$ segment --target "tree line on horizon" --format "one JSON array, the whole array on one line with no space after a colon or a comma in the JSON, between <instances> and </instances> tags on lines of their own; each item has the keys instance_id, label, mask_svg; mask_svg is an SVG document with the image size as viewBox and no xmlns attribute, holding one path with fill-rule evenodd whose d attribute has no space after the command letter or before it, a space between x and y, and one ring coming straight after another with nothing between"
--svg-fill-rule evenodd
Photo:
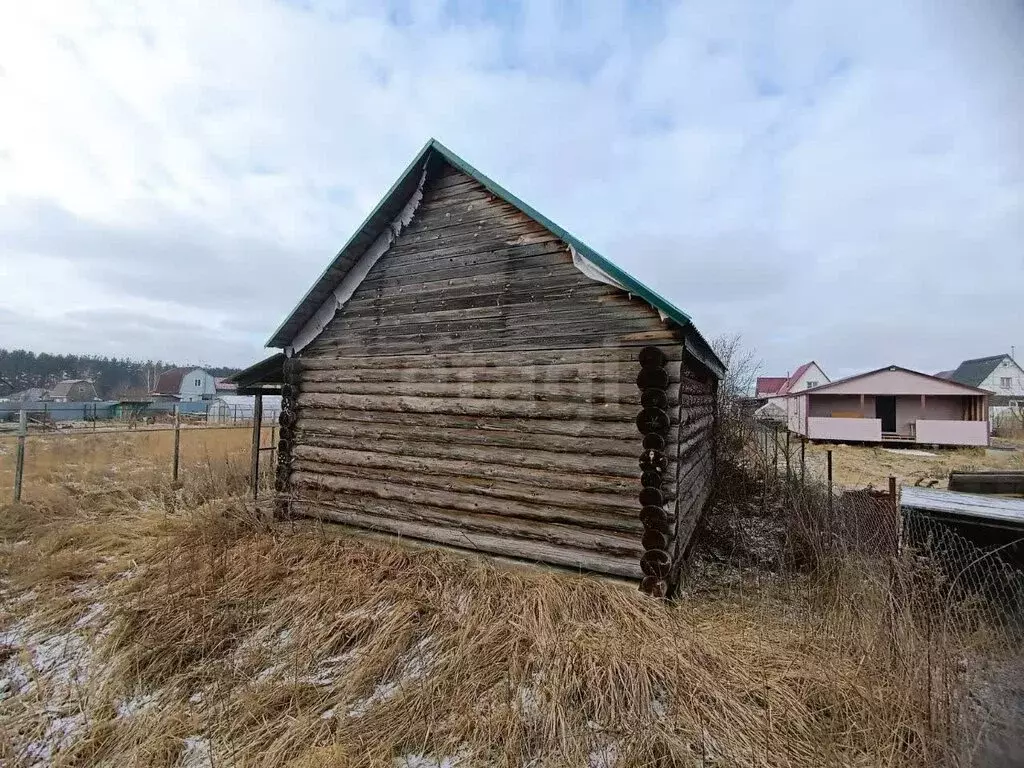
<instances>
[{"instance_id":1,"label":"tree line on horizon","mask_svg":"<svg viewBox=\"0 0 1024 768\"><path fill-rule=\"evenodd\" d=\"M51 388L63 379L87 379L93 381L99 398L114 399L145 395L153 391L160 373L179 365L161 360L137 360L91 355L56 355L19 349L9 350L0 348L0 398L34 387ZM214 367L197 365L217 377L230 375L241 369L228 367Z\"/></svg>"}]
</instances>

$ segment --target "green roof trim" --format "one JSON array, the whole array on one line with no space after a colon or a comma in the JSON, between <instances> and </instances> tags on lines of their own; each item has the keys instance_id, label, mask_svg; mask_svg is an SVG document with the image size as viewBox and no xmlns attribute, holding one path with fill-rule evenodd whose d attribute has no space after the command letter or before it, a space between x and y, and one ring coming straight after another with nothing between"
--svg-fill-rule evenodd
<instances>
[{"instance_id":1,"label":"green roof trim","mask_svg":"<svg viewBox=\"0 0 1024 768\"><path fill-rule=\"evenodd\" d=\"M638 297L670 319L686 332L686 348L719 378L725 373L725 367L694 325L689 315L563 228L514 195L432 137L423 147L321 275L267 343L268 347L285 347L341 280L332 277L356 248L361 252L412 194L421 170L426 172L434 155L477 181L491 192L559 237L574 249L578 255L604 272L630 293Z\"/></svg>"}]
</instances>

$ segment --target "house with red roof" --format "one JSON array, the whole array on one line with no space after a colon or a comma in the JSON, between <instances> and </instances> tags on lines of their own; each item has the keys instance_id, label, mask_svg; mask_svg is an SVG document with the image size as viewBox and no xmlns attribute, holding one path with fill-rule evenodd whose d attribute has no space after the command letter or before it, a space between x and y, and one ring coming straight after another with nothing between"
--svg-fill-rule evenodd
<instances>
[{"instance_id":1,"label":"house with red roof","mask_svg":"<svg viewBox=\"0 0 1024 768\"><path fill-rule=\"evenodd\" d=\"M159 400L185 402L192 402L212 399L216 394L216 379L203 368L172 368L160 374L152 394Z\"/></svg>"},{"instance_id":2,"label":"house with red roof","mask_svg":"<svg viewBox=\"0 0 1024 768\"><path fill-rule=\"evenodd\" d=\"M755 389L755 397L764 400L776 397L781 397L830 382L829 378L815 361L811 361L800 366L790 375L783 377L758 377Z\"/></svg>"}]
</instances>

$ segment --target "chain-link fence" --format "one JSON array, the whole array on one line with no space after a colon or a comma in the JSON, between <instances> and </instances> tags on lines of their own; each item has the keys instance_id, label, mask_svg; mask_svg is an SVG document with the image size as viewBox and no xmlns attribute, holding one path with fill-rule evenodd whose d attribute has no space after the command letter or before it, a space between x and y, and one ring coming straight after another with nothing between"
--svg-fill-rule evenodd
<instances>
[{"instance_id":1,"label":"chain-link fence","mask_svg":"<svg viewBox=\"0 0 1024 768\"><path fill-rule=\"evenodd\" d=\"M903 512L903 543L908 555L929 563L930 577L929 588L937 605L944 606L946 611L959 611L963 620L983 612L985 621L1017 635L1024 626L1024 532L998 527L937 518L925 511L905 508Z\"/></svg>"}]
</instances>

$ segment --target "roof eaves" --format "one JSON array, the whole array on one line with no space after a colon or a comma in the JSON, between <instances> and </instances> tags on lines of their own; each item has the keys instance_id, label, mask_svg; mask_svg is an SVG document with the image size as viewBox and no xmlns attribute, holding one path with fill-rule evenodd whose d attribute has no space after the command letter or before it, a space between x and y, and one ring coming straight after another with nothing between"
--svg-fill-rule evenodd
<instances>
[{"instance_id":1,"label":"roof eaves","mask_svg":"<svg viewBox=\"0 0 1024 768\"><path fill-rule=\"evenodd\" d=\"M352 234L333 259L321 273L307 292L299 301L266 343L267 347L284 347L291 339L285 335L286 329L304 305L315 293L346 252L388 203L396 192L406 181L408 176L425 161L429 152L435 143L435 139L429 139L357 228L354 229Z\"/></svg>"}]
</instances>

